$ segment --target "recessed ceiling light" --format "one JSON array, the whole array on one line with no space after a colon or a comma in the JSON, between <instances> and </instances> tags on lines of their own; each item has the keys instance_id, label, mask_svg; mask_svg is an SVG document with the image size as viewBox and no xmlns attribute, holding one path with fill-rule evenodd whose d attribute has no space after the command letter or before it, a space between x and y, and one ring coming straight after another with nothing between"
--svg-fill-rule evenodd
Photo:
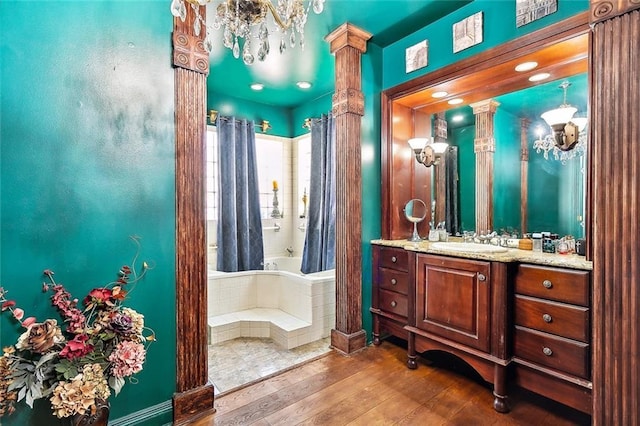
<instances>
[{"instance_id":1,"label":"recessed ceiling light","mask_svg":"<svg viewBox=\"0 0 640 426\"><path fill-rule=\"evenodd\" d=\"M306 81L300 81L295 84L301 89L308 89L311 87L311 83Z\"/></svg>"},{"instance_id":2,"label":"recessed ceiling light","mask_svg":"<svg viewBox=\"0 0 640 426\"><path fill-rule=\"evenodd\" d=\"M458 122L463 121L464 117L462 114L457 114L453 116L452 119L453 122Z\"/></svg>"},{"instance_id":3,"label":"recessed ceiling light","mask_svg":"<svg viewBox=\"0 0 640 426\"><path fill-rule=\"evenodd\" d=\"M448 95L448 92L444 91L436 91L438 92L434 92L431 96L434 98L440 98L444 97Z\"/></svg>"},{"instance_id":4,"label":"recessed ceiling light","mask_svg":"<svg viewBox=\"0 0 640 426\"><path fill-rule=\"evenodd\" d=\"M455 98L448 101L448 104L453 105L457 105L463 103L463 99L461 98Z\"/></svg>"},{"instance_id":5,"label":"recessed ceiling light","mask_svg":"<svg viewBox=\"0 0 640 426\"><path fill-rule=\"evenodd\" d=\"M529 77L529 81L534 82L541 81L546 79L550 77L550 74L548 73L539 73Z\"/></svg>"},{"instance_id":6,"label":"recessed ceiling light","mask_svg":"<svg viewBox=\"0 0 640 426\"><path fill-rule=\"evenodd\" d=\"M534 61L529 61L531 62L526 62L519 64L515 67L515 71L519 72L523 72L528 71L535 69L538 65L538 63Z\"/></svg>"},{"instance_id":7,"label":"recessed ceiling light","mask_svg":"<svg viewBox=\"0 0 640 426\"><path fill-rule=\"evenodd\" d=\"M254 83L250 85L251 89L255 91L259 91L263 89L264 87L264 85L260 83Z\"/></svg>"}]
</instances>

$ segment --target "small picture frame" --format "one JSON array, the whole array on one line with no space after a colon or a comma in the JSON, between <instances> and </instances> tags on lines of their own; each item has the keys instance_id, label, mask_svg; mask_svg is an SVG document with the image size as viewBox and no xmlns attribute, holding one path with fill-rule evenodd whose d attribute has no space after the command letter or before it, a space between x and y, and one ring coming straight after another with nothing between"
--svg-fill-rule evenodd
<instances>
[{"instance_id":1,"label":"small picture frame","mask_svg":"<svg viewBox=\"0 0 640 426\"><path fill-rule=\"evenodd\" d=\"M424 40L416 44L407 48L405 52L406 74L416 70L428 66L428 40Z\"/></svg>"},{"instance_id":2,"label":"small picture frame","mask_svg":"<svg viewBox=\"0 0 640 426\"><path fill-rule=\"evenodd\" d=\"M483 40L483 12L479 12L453 24L453 52L455 53L481 43Z\"/></svg>"},{"instance_id":3,"label":"small picture frame","mask_svg":"<svg viewBox=\"0 0 640 426\"><path fill-rule=\"evenodd\" d=\"M557 0L516 0L516 26L520 27L557 11Z\"/></svg>"}]
</instances>

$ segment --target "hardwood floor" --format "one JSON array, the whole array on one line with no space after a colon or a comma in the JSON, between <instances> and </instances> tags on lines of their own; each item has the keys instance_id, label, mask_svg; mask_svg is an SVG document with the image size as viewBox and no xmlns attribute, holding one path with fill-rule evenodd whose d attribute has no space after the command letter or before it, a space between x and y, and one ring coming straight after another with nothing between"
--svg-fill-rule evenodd
<instances>
[{"instance_id":1,"label":"hardwood floor","mask_svg":"<svg viewBox=\"0 0 640 426\"><path fill-rule=\"evenodd\" d=\"M590 417L524 390L513 389L510 396L511 412L507 414L496 413L492 407L493 398L490 386L486 384L465 364L445 354L436 354L431 365L421 357L417 371L406 368L406 349L385 340L380 347L371 346L349 357L332 352L327 356L261 382L217 398L215 402L216 413L205 416L191 424L195 426L230 425L462 425L589 425Z\"/></svg>"}]
</instances>

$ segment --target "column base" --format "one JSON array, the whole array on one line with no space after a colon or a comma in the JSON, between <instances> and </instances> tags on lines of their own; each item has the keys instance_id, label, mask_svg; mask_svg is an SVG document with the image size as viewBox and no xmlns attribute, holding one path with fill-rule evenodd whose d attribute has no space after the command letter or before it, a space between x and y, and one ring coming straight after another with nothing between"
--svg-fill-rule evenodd
<instances>
[{"instance_id":1,"label":"column base","mask_svg":"<svg viewBox=\"0 0 640 426\"><path fill-rule=\"evenodd\" d=\"M210 382L205 385L179 393L174 393L173 398L173 425L184 425L188 424L197 417L199 417L206 413L210 413L215 412L214 405L214 385Z\"/></svg>"},{"instance_id":2,"label":"column base","mask_svg":"<svg viewBox=\"0 0 640 426\"><path fill-rule=\"evenodd\" d=\"M363 330L350 334L346 334L332 328L331 333L331 346L335 349L345 354L350 354L363 349L366 347L366 332Z\"/></svg>"}]
</instances>

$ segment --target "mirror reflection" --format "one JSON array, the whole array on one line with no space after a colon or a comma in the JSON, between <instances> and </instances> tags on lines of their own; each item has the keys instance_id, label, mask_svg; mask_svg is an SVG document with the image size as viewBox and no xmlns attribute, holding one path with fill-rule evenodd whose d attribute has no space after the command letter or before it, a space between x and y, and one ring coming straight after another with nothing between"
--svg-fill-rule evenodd
<instances>
[{"instance_id":1,"label":"mirror reflection","mask_svg":"<svg viewBox=\"0 0 640 426\"><path fill-rule=\"evenodd\" d=\"M494 230L510 233L523 233L545 231L561 235L572 235L578 238L584 237L586 138L586 121L588 86L586 73L576 75L492 98L499 104L495 113L495 134L493 214ZM452 196L458 195L461 229L473 230L475 226L476 157L474 151L474 141L476 137L475 120L472 107L467 105L446 111L445 115L448 127L448 142L458 150L458 194L446 193L446 201L451 202ZM565 151L558 147L552 129L541 116L546 112L557 108L561 105L571 105L575 110L571 119L579 129L573 148ZM438 196L438 171L434 175L434 193ZM565 99L562 86L568 86Z\"/></svg>"}]
</instances>

